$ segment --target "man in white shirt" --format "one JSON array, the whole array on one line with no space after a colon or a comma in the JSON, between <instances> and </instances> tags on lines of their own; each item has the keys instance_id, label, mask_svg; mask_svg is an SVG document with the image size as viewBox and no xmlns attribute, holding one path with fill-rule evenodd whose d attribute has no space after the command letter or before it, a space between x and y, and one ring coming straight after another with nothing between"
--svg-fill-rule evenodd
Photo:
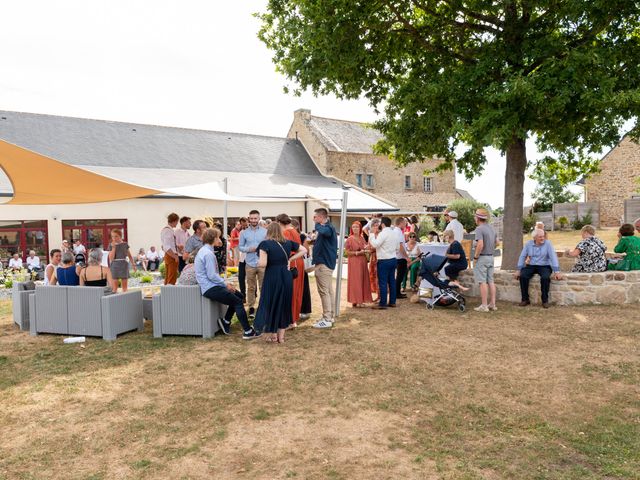
<instances>
[{"instance_id":1,"label":"man in white shirt","mask_svg":"<svg viewBox=\"0 0 640 480\"><path fill-rule=\"evenodd\" d=\"M180 225L175 231L175 240L177 249L179 256L179 260L178 273L181 273L185 266L186 266L186 262L183 257L184 249L188 240L190 236L189 230L192 224L191 222L191 218L186 216L180 217Z\"/></svg>"},{"instance_id":2,"label":"man in white shirt","mask_svg":"<svg viewBox=\"0 0 640 480\"><path fill-rule=\"evenodd\" d=\"M464 228L462 224L458 220L458 213L455 211L445 211L445 220L448 222L444 230L452 230L454 234L454 240L461 242L464 236Z\"/></svg>"},{"instance_id":3,"label":"man in white shirt","mask_svg":"<svg viewBox=\"0 0 640 480\"><path fill-rule=\"evenodd\" d=\"M398 217L395 222L395 227L391 227L398 239L399 244L396 253L397 264L396 269L396 277L395 284L396 298L401 299L407 298L407 295L402 293L402 283L406 278L408 271L408 256L406 250L406 245L404 231L406 224L406 219L403 217Z\"/></svg>"},{"instance_id":4,"label":"man in white shirt","mask_svg":"<svg viewBox=\"0 0 640 480\"><path fill-rule=\"evenodd\" d=\"M164 250L165 254L164 258L165 270L165 285L175 285L177 280L178 272L178 263L179 255L174 232L179 220L179 216L175 213L171 213L167 218L168 224L162 229L161 234L162 249Z\"/></svg>"},{"instance_id":5,"label":"man in white shirt","mask_svg":"<svg viewBox=\"0 0 640 480\"><path fill-rule=\"evenodd\" d=\"M376 249L378 275L379 295L379 305L372 307L375 309L384 309L396 306L396 298L395 277L397 262L397 252L399 248L399 236L391 228L391 220L387 217L382 217L380 225L374 223L371 228L371 233L369 237L369 242L372 247ZM387 301L387 291L388 293L388 304Z\"/></svg>"},{"instance_id":6,"label":"man in white shirt","mask_svg":"<svg viewBox=\"0 0 640 480\"><path fill-rule=\"evenodd\" d=\"M40 259L39 257L35 255L35 250L30 250L29 255L26 260L27 268L29 272L35 271L39 271L41 270L41 266Z\"/></svg>"},{"instance_id":7,"label":"man in white shirt","mask_svg":"<svg viewBox=\"0 0 640 480\"><path fill-rule=\"evenodd\" d=\"M74 255L82 254L86 254L86 250L85 246L81 243L80 239L76 239L74 243L73 250Z\"/></svg>"},{"instance_id":8,"label":"man in white shirt","mask_svg":"<svg viewBox=\"0 0 640 480\"><path fill-rule=\"evenodd\" d=\"M160 258L155 246L151 246L149 250L146 253L146 257L148 261L148 271L154 271L158 269L160 261Z\"/></svg>"},{"instance_id":9,"label":"man in white shirt","mask_svg":"<svg viewBox=\"0 0 640 480\"><path fill-rule=\"evenodd\" d=\"M13 270L18 271L22 269L22 259L21 259L19 254L15 253L9 262L9 269Z\"/></svg>"}]
</instances>

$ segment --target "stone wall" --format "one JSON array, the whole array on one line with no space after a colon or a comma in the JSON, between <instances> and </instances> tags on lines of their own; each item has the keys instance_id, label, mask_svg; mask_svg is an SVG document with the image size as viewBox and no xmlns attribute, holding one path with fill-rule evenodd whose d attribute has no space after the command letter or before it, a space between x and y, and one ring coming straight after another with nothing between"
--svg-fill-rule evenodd
<instances>
[{"instance_id":1,"label":"stone wall","mask_svg":"<svg viewBox=\"0 0 640 480\"><path fill-rule=\"evenodd\" d=\"M550 300L552 304L561 305L606 304L640 303L640 271L624 272L616 272L612 271L600 273L563 273L563 279L558 281L552 280L550 292ZM502 271L498 270L494 273L498 300L517 303L521 301L519 281L514 278L512 271ZM479 297L479 286L473 281L473 273L470 269L461 273L460 280L463 285L473 287L465 296ZM540 303L540 284L538 276L534 276L530 284L530 297L533 304Z\"/></svg>"},{"instance_id":2,"label":"stone wall","mask_svg":"<svg viewBox=\"0 0 640 480\"><path fill-rule=\"evenodd\" d=\"M449 171L441 173L431 173L427 175L432 178L432 192L423 192L423 179L425 170L434 169L439 164L439 160L432 160L421 163L414 163L399 168L388 158L384 156L358 153L338 152L327 152L327 169L326 174L331 175L349 183L355 184L358 172L363 175L363 188L378 196L389 200L405 211L422 211L425 205L445 205L459 197L455 189L455 175L453 171ZM366 174L373 175L374 183L373 188L366 188ZM405 179L406 175L411 176L411 189L405 189Z\"/></svg>"},{"instance_id":3,"label":"stone wall","mask_svg":"<svg viewBox=\"0 0 640 480\"><path fill-rule=\"evenodd\" d=\"M625 137L619 145L606 155L600 164L601 172L593 176L586 181L586 193L587 201L600 201L600 220L602 226L619 226L624 213L624 200L631 197L638 187L636 180L640 175L640 146Z\"/></svg>"},{"instance_id":4,"label":"stone wall","mask_svg":"<svg viewBox=\"0 0 640 480\"><path fill-rule=\"evenodd\" d=\"M364 174L362 188L396 205L403 211L423 211L424 205L445 205L460 197L455 188L455 174L453 170L428 176L433 178L433 192L423 192L424 171L435 168L441 161L431 160L421 163L415 163L399 168L388 157L373 154L331 151L327 149L315 135L309 125L312 116L309 110L301 109L294 112L294 119L287 136L291 138L297 138L303 145L319 169L323 174L332 176L356 186L356 173ZM374 188L366 188L366 174L374 175ZM412 188L406 190L404 182L406 174L412 177Z\"/></svg>"}]
</instances>

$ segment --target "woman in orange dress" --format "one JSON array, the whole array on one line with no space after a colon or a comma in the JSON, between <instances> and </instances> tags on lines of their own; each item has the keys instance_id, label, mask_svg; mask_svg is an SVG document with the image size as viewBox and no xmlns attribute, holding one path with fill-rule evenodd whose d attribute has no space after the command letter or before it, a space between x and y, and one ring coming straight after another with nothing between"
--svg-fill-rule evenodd
<instances>
[{"instance_id":1,"label":"woman in orange dress","mask_svg":"<svg viewBox=\"0 0 640 480\"><path fill-rule=\"evenodd\" d=\"M369 270L370 292L378 294L379 292L378 282L377 267L377 258L376 251L370 244L368 245L370 253ZM379 218L373 218L370 223L370 225L381 223ZM366 233L370 236L370 226ZM377 298L372 301L377 302Z\"/></svg>"},{"instance_id":2,"label":"woman in orange dress","mask_svg":"<svg viewBox=\"0 0 640 480\"><path fill-rule=\"evenodd\" d=\"M371 293L369 272L367 266L367 262L366 251L368 246L362 235L362 225L357 221L352 224L350 234L345 244L345 249L348 259L348 285L347 298L353 307L360 307L367 303L372 303L373 301Z\"/></svg>"},{"instance_id":3,"label":"woman in orange dress","mask_svg":"<svg viewBox=\"0 0 640 480\"><path fill-rule=\"evenodd\" d=\"M296 328L300 317L303 294L304 286L304 260L300 257L290 265L297 268L298 275L293 281L292 312L292 326ZM297 243L297 244L301 244L301 239L299 234L291 223L291 218L286 214L281 214L277 216L276 220L280 225L283 231L283 236L287 239Z\"/></svg>"}]
</instances>

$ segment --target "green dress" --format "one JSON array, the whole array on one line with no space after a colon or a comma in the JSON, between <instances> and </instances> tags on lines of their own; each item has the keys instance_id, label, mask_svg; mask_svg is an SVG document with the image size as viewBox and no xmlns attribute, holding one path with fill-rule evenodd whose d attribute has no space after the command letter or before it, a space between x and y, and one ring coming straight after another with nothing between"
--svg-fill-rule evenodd
<instances>
[{"instance_id":1,"label":"green dress","mask_svg":"<svg viewBox=\"0 0 640 480\"><path fill-rule=\"evenodd\" d=\"M625 271L636 270L640 270L640 237L636 236L625 236L620 238L618 243L614 249L614 253L626 253L625 257L614 264L609 264L609 270L620 270Z\"/></svg>"}]
</instances>

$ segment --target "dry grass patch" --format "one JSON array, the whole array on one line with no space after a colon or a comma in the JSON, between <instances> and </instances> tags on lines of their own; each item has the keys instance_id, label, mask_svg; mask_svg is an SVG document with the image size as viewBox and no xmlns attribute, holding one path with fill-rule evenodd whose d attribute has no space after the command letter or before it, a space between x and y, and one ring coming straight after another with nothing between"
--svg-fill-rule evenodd
<instances>
[{"instance_id":1,"label":"dry grass patch","mask_svg":"<svg viewBox=\"0 0 640 480\"><path fill-rule=\"evenodd\" d=\"M261 341L243 342L238 335L210 340L170 337L155 341L147 324L145 332L128 334L111 343L91 339L84 345L63 345L59 336L30 337L16 331L7 315L0 322L0 478L51 478L104 479L137 478L343 479L362 478L390 479L461 478L565 479L640 478L640 354L637 347L640 315L629 306L538 309L522 309L504 304L494 316L446 309L429 312L419 305L404 303L396 311L349 310L332 331L314 331L308 322L288 335L286 345L269 345Z\"/></svg>"}]
</instances>

